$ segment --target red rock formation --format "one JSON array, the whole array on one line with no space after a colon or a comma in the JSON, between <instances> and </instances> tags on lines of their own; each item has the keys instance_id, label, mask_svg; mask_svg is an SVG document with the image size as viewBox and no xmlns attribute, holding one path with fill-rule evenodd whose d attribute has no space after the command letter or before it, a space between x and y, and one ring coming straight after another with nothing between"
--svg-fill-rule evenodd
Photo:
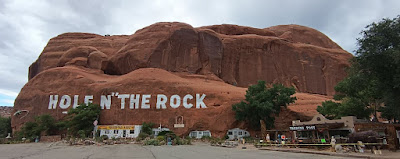
<instances>
[{"instance_id":1,"label":"red rock formation","mask_svg":"<svg viewBox=\"0 0 400 159\"><path fill-rule=\"evenodd\" d=\"M30 78L46 69L68 65L75 65L103 70L107 74L119 75L126 74L138 68L160 68L174 72L186 72L200 74L212 73L226 82L237 86L246 87L254 83L258 80L264 80L270 83L282 83L288 86L294 86L298 91L303 92L332 95L334 85L346 75L344 69L349 65L347 60L353 56L345 51L323 34L311 28L295 25L276 26L264 29L260 29L231 25L217 25L197 28L193 28L189 25L181 23L157 23L140 30L130 36L116 36L104 37L99 35L83 33L66 33L51 39L39 58L30 68ZM93 56L91 64L88 58L92 52L96 52Z\"/></svg>"},{"instance_id":2,"label":"red rock formation","mask_svg":"<svg viewBox=\"0 0 400 159\"><path fill-rule=\"evenodd\" d=\"M262 29L232 25L218 25L195 28L189 25L181 23L157 23L144 28L129 36L103 36L85 33L65 33L51 39L36 62L29 67L29 82L24 86L15 102L15 111L23 109L31 112L24 118L13 117L12 126L17 129L22 123L33 119L33 116L48 113L53 114L58 119L64 118L62 111L58 106L56 110L48 109L49 95L79 95L82 102L84 95L95 95L94 103L99 103L99 96L116 92L134 94L151 94L180 95L202 93L207 95L205 102L208 108L203 110L182 108L161 110L154 109L148 110L120 109L120 101L114 101L111 109L102 111L100 122L104 124L140 124L145 121L160 123L171 128L175 117L182 114L185 118L185 129L172 129L179 134L184 134L192 130L209 129L214 134L223 135L227 129L242 125L234 121L234 114L231 110L231 105L244 98L246 87L262 79L270 83L282 83L288 86L294 86L299 92L329 95L334 94L334 85L346 76L344 69L349 65L348 60L353 56L345 51L323 34L313 29L296 25L278 26ZM313 107L313 111L305 112L304 116L312 115L317 105L328 98L324 96L305 94L299 93L299 101L312 98L311 102L302 103L305 108ZM294 109L288 108L292 111L301 111L305 109Z\"/></svg>"},{"instance_id":3,"label":"red rock formation","mask_svg":"<svg viewBox=\"0 0 400 159\"><path fill-rule=\"evenodd\" d=\"M0 106L0 117L10 117L11 115L11 113L13 109L13 107L5 106Z\"/></svg>"}]
</instances>

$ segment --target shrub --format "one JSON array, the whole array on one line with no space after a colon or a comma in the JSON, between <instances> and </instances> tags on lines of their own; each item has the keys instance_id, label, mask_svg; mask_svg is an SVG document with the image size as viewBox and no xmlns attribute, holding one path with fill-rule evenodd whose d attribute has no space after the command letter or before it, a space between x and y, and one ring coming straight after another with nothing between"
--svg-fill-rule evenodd
<instances>
[{"instance_id":1,"label":"shrub","mask_svg":"<svg viewBox=\"0 0 400 159\"><path fill-rule=\"evenodd\" d=\"M208 136L202 136L201 140L204 141L210 141L212 137Z\"/></svg>"},{"instance_id":2,"label":"shrub","mask_svg":"<svg viewBox=\"0 0 400 159\"><path fill-rule=\"evenodd\" d=\"M157 136L156 140L157 139L159 141L165 141L165 136L160 136L161 135Z\"/></svg>"},{"instance_id":3,"label":"shrub","mask_svg":"<svg viewBox=\"0 0 400 159\"><path fill-rule=\"evenodd\" d=\"M170 136L172 138L176 138L176 134L174 132L170 131L162 131L158 133L158 136Z\"/></svg>"},{"instance_id":4,"label":"shrub","mask_svg":"<svg viewBox=\"0 0 400 159\"><path fill-rule=\"evenodd\" d=\"M150 136L150 135L142 132L140 133L139 134L137 138L138 141L144 140L146 138Z\"/></svg>"},{"instance_id":5,"label":"shrub","mask_svg":"<svg viewBox=\"0 0 400 159\"><path fill-rule=\"evenodd\" d=\"M173 143L172 141L173 145L182 145L182 141L181 141L180 137L175 137L177 138L173 139Z\"/></svg>"},{"instance_id":6,"label":"shrub","mask_svg":"<svg viewBox=\"0 0 400 159\"><path fill-rule=\"evenodd\" d=\"M225 140L229 139L229 136L226 134L224 137Z\"/></svg>"},{"instance_id":7,"label":"shrub","mask_svg":"<svg viewBox=\"0 0 400 159\"><path fill-rule=\"evenodd\" d=\"M191 139L189 138L187 139L183 138L183 139L179 137L175 137L177 138L173 139L172 144L175 145L190 145L191 143Z\"/></svg>"},{"instance_id":8,"label":"shrub","mask_svg":"<svg viewBox=\"0 0 400 159\"><path fill-rule=\"evenodd\" d=\"M256 142L256 138L249 136L247 137L243 137L243 139L244 139L246 143L255 143Z\"/></svg>"},{"instance_id":9,"label":"shrub","mask_svg":"<svg viewBox=\"0 0 400 159\"><path fill-rule=\"evenodd\" d=\"M213 137L210 139L210 143L213 144L222 144L220 143L224 142L225 139L221 138L222 139L219 138Z\"/></svg>"},{"instance_id":10,"label":"shrub","mask_svg":"<svg viewBox=\"0 0 400 159\"><path fill-rule=\"evenodd\" d=\"M85 130L80 130L76 133L78 133L79 137L83 139L86 138L86 134Z\"/></svg>"},{"instance_id":11,"label":"shrub","mask_svg":"<svg viewBox=\"0 0 400 159\"><path fill-rule=\"evenodd\" d=\"M155 124L151 122L148 123L144 122L142 124L142 131L141 132L150 135L148 136L152 135L153 131L152 133L152 128L153 128Z\"/></svg>"},{"instance_id":12,"label":"shrub","mask_svg":"<svg viewBox=\"0 0 400 159\"><path fill-rule=\"evenodd\" d=\"M99 138L101 138L101 140L107 140L108 138L108 136L107 135L103 135Z\"/></svg>"},{"instance_id":13,"label":"shrub","mask_svg":"<svg viewBox=\"0 0 400 159\"><path fill-rule=\"evenodd\" d=\"M150 145L159 146L160 144L159 140L155 139L148 139L150 140L146 140L144 141L144 145Z\"/></svg>"},{"instance_id":14,"label":"shrub","mask_svg":"<svg viewBox=\"0 0 400 159\"><path fill-rule=\"evenodd\" d=\"M0 138L3 138L7 136L9 132L10 134L11 132L11 118L4 118L0 116Z\"/></svg>"},{"instance_id":15,"label":"shrub","mask_svg":"<svg viewBox=\"0 0 400 159\"><path fill-rule=\"evenodd\" d=\"M188 139L184 138L182 142L183 145L191 145L191 138L186 138Z\"/></svg>"}]
</instances>

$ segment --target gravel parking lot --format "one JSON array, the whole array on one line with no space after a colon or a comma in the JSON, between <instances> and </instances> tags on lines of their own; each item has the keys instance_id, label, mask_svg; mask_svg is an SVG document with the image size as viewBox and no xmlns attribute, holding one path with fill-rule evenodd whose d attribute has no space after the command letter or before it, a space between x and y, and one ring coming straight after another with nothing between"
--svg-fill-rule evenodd
<instances>
[{"instance_id":1,"label":"gravel parking lot","mask_svg":"<svg viewBox=\"0 0 400 159\"><path fill-rule=\"evenodd\" d=\"M294 158L299 159L303 158L306 159L337 158L341 158L336 156L331 156L308 154L283 152L260 150L252 148L247 149L215 147L201 143L197 143L193 145L173 146L143 146L135 144L106 145L100 146L93 145L89 146L69 146L58 141L57 143L39 143L0 145L0 159L121 159L130 158L151 159L155 158L160 159L203 159L207 158L220 159L231 159L254 158L275 158Z\"/></svg>"}]
</instances>

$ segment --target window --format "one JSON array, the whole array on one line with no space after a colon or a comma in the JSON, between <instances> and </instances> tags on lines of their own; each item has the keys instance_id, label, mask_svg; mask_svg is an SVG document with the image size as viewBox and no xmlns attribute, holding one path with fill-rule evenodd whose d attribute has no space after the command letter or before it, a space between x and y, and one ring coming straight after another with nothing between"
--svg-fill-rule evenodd
<instances>
[{"instance_id":1,"label":"window","mask_svg":"<svg viewBox=\"0 0 400 159\"><path fill-rule=\"evenodd\" d=\"M197 132L193 131L191 133L191 137L197 137Z\"/></svg>"},{"instance_id":2,"label":"window","mask_svg":"<svg viewBox=\"0 0 400 159\"><path fill-rule=\"evenodd\" d=\"M239 131L238 135L243 135L243 132L241 131Z\"/></svg>"},{"instance_id":3,"label":"window","mask_svg":"<svg viewBox=\"0 0 400 159\"><path fill-rule=\"evenodd\" d=\"M207 136L210 137L210 135L211 137L210 132L204 131L203 134L203 136Z\"/></svg>"},{"instance_id":4,"label":"window","mask_svg":"<svg viewBox=\"0 0 400 159\"><path fill-rule=\"evenodd\" d=\"M109 130L104 130L104 134L109 134Z\"/></svg>"},{"instance_id":5,"label":"window","mask_svg":"<svg viewBox=\"0 0 400 159\"><path fill-rule=\"evenodd\" d=\"M130 130L130 134L134 134L134 130Z\"/></svg>"},{"instance_id":6,"label":"window","mask_svg":"<svg viewBox=\"0 0 400 159\"><path fill-rule=\"evenodd\" d=\"M312 139L312 132L310 131L297 131L298 137L300 139Z\"/></svg>"},{"instance_id":7,"label":"window","mask_svg":"<svg viewBox=\"0 0 400 159\"><path fill-rule=\"evenodd\" d=\"M232 131L228 131L228 135L232 135L233 134Z\"/></svg>"},{"instance_id":8,"label":"window","mask_svg":"<svg viewBox=\"0 0 400 159\"><path fill-rule=\"evenodd\" d=\"M114 130L114 134L118 134L118 130Z\"/></svg>"}]
</instances>

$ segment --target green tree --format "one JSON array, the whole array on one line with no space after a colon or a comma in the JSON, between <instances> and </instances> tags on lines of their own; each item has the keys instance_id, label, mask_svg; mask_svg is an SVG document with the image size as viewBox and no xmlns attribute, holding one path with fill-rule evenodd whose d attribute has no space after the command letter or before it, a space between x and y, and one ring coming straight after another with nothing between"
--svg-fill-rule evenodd
<instances>
[{"instance_id":1,"label":"green tree","mask_svg":"<svg viewBox=\"0 0 400 159\"><path fill-rule=\"evenodd\" d=\"M282 106L285 107L289 104L295 102L296 97L290 97L295 93L295 89L292 87L289 88L285 87L281 84L274 84L271 88L267 88L264 81L258 81L258 83L249 87L247 91L246 90L245 100L232 106L232 110L235 111L235 118L240 121L245 121L249 123L253 128L258 129L260 128L260 120L264 120L267 128L272 128L274 124L274 116L279 115Z\"/></svg>"},{"instance_id":2,"label":"green tree","mask_svg":"<svg viewBox=\"0 0 400 159\"><path fill-rule=\"evenodd\" d=\"M20 137L24 137L32 141L33 140L37 137L40 137L41 132L37 123L35 122L26 122L23 127L22 127L20 131L21 135Z\"/></svg>"},{"instance_id":3,"label":"green tree","mask_svg":"<svg viewBox=\"0 0 400 159\"><path fill-rule=\"evenodd\" d=\"M336 85L335 89L337 93L334 98L340 102L340 104L325 103L317 110L322 114L332 116L332 113L328 114L327 109L336 112L334 119L343 116L353 115L359 118L369 118L372 113L377 119L377 111L382 111L382 116L390 120L400 119L400 98L397 97L400 93L400 17L392 19L384 19L380 22L369 25L361 33L362 37L357 39L359 48L356 51L356 55L351 61L351 66L348 70L348 77Z\"/></svg>"},{"instance_id":4,"label":"green tree","mask_svg":"<svg viewBox=\"0 0 400 159\"><path fill-rule=\"evenodd\" d=\"M142 124L142 133L144 133L148 135L152 135L153 131L152 133L152 128L154 127L155 123L149 122L148 123L144 122Z\"/></svg>"},{"instance_id":5,"label":"green tree","mask_svg":"<svg viewBox=\"0 0 400 159\"><path fill-rule=\"evenodd\" d=\"M322 103L322 106L318 106L316 110L327 118L330 119L336 119L341 117L340 114L341 114L340 111L339 107L342 105L339 103L334 102L330 100Z\"/></svg>"},{"instance_id":6,"label":"green tree","mask_svg":"<svg viewBox=\"0 0 400 159\"><path fill-rule=\"evenodd\" d=\"M57 128L55 120L51 115L47 114L39 116L38 115L35 119L36 124L37 122L38 128L37 128L40 132L44 132L47 135L51 135L55 134L55 131L59 128Z\"/></svg>"},{"instance_id":7,"label":"green tree","mask_svg":"<svg viewBox=\"0 0 400 159\"><path fill-rule=\"evenodd\" d=\"M11 118L7 117L9 118L5 118L0 116L0 138L3 138L7 136L9 132L10 134L12 130L11 127Z\"/></svg>"},{"instance_id":8,"label":"green tree","mask_svg":"<svg viewBox=\"0 0 400 159\"><path fill-rule=\"evenodd\" d=\"M358 118L363 118L368 119L373 111L376 118L376 112L382 101L381 93L377 90L377 83L376 79L368 77L364 74L358 72L359 68L358 64L352 61L352 67L348 69L348 77L339 82L335 87L336 95L335 93L334 99L341 102L337 103L332 101L326 101L322 103L322 106L318 106L317 111L329 119L337 119L344 116L355 116Z\"/></svg>"},{"instance_id":9,"label":"green tree","mask_svg":"<svg viewBox=\"0 0 400 159\"><path fill-rule=\"evenodd\" d=\"M85 136L89 136L92 131L94 127L93 122L99 117L101 109L99 105L91 103L87 105L83 103L74 109L69 109L68 114L66 118L65 124L68 129L68 132L72 135L77 137L81 137L84 133Z\"/></svg>"},{"instance_id":10,"label":"green tree","mask_svg":"<svg viewBox=\"0 0 400 159\"><path fill-rule=\"evenodd\" d=\"M368 78L376 79L378 84L376 88L382 93L385 106L381 108L382 116L390 120L396 120L400 119L400 99L398 96L400 93L400 15L392 19L384 19L377 23L373 23L367 26L366 29L361 32L362 37L358 41L359 48L356 52L356 60L360 67L359 72L366 75Z\"/></svg>"},{"instance_id":11,"label":"green tree","mask_svg":"<svg viewBox=\"0 0 400 159\"><path fill-rule=\"evenodd\" d=\"M53 135L58 129L56 125L55 120L51 115L45 114L44 115L36 116L34 121L25 123L22 127L20 131L16 133L19 139L20 138L25 137L28 139L32 140L36 138L41 136L43 131L45 134L46 135Z\"/></svg>"}]
</instances>

